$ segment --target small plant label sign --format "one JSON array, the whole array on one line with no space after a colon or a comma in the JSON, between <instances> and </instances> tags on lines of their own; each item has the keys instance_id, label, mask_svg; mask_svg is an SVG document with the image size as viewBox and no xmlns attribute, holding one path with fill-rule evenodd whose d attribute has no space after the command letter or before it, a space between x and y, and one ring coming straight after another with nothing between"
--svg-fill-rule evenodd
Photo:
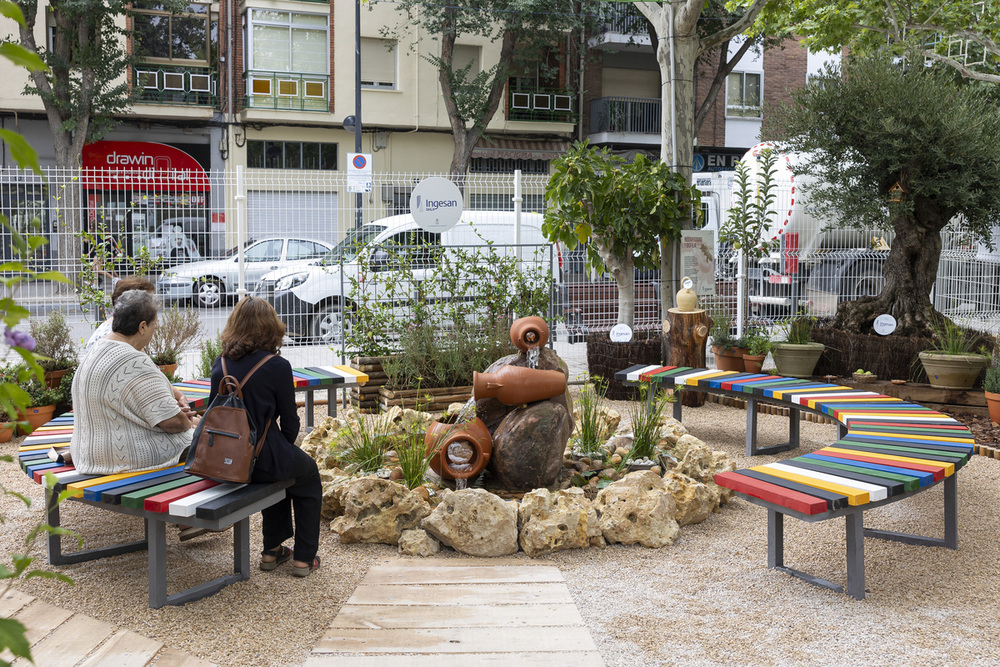
<instances>
[{"instance_id":1,"label":"small plant label sign","mask_svg":"<svg viewBox=\"0 0 1000 667\"><path fill-rule=\"evenodd\" d=\"M891 334L896 329L897 323L896 319L890 314L885 313L878 316L874 321L873 328L880 335L885 336Z\"/></svg>"},{"instance_id":2,"label":"small plant label sign","mask_svg":"<svg viewBox=\"0 0 1000 667\"><path fill-rule=\"evenodd\" d=\"M612 328L609 335L612 342L628 342L632 340L633 334L631 327L623 323L619 323Z\"/></svg>"}]
</instances>

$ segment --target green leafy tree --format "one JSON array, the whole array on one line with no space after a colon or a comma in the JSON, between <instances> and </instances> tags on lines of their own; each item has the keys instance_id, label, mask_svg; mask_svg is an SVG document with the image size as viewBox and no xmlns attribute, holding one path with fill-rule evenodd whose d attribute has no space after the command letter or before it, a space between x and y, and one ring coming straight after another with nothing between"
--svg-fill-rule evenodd
<instances>
[{"instance_id":1,"label":"green leafy tree","mask_svg":"<svg viewBox=\"0 0 1000 667\"><path fill-rule=\"evenodd\" d=\"M682 175L674 172L663 162L651 161L639 154L632 164L604 149L591 147L584 142L575 144L571 150L553 162L553 173L546 188L547 205L543 227L546 237L572 249L579 243L588 242L588 259L591 266L610 272L618 284L618 322L632 325L634 320L634 268L655 268L659 259L659 240L673 241L678 239L683 225L692 216L692 202L697 201L698 191L690 188Z\"/></svg>"},{"instance_id":2,"label":"green leafy tree","mask_svg":"<svg viewBox=\"0 0 1000 667\"><path fill-rule=\"evenodd\" d=\"M804 0L796 3L772 3L762 12L759 23L765 31L792 30L804 36L804 41L810 48L839 50L847 45L854 53L876 51L889 46L898 56L909 51L917 60L943 64L961 73L964 77L1000 84L1000 8L994 0L983 2L943 2L935 0Z\"/></svg>"},{"instance_id":3,"label":"green leafy tree","mask_svg":"<svg viewBox=\"0 0 1000 667\"><path fill-rule=\"evenodd\" d=\"M567 43L567 35L586 30L598 18L596 2L568 3L563 0L466 0L460 3L428 3L423 0L400 0L396 4L403 22L418 26L441 45L437 53L425 57L438 69L438 78L454 141L454 151L450 167L451 175L464 177L468 170L472 152L499 108L511 75L529 69L538 73L540 83L546 79L554 80L561 66L571 60L566 53L560 54L560 47ZM459 66L454 59L456 40L480 37L499 45L499 57L496 63L474 74L469 65ZM405 25L384 27L383 35L399 38Z\"/></svg>"},{"instance_id":4,"label":"green leafy tree","mask_svg":"<svg viewBox=\"0 0 1000 667\"><path fill-rule=\"evenodd\" d=\"M878 297L866 297L839 306L834 326L851 331L868 331L876 315L890 312L898 322L897 332L903 335L927 335L936 318L929 296L935 280L942 246L941 231L955 217L961 215L971 237L989 245L991 226L1000 216L1000 113L988 84L958 80L948 69L906 65L888 52L846 61L841 71L829 67L822 83L810 84L793 95L793 102L772 113L787 148L804 153L804 172L817 178L808 196L820 215L854 227L875 226L895 233L883 270L885 285ZM904 192L897 202L890 190L897 182Z\"/></svg>"}]
</instances>

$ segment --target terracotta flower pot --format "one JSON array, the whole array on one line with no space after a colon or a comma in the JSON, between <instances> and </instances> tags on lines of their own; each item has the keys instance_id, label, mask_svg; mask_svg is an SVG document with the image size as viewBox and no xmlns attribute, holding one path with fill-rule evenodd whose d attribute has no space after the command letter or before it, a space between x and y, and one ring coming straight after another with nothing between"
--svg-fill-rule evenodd
<instances>
[{"instance_id":1,"label":"terracotta flower pot","mask_svg":"<svg viewBox=\"0 0 1000 667\"><path fill-rule=\"evenodd\" d=\"M761 373L762 367L767 355L752 355L748 353L742 355L745 371L749 373Z\"/></svg>"},{"instance_id":2,"label":"terracotta flower pot","mask_svg":"<svg viewBox=\"0 0 1000 667\"><path fill-rule=\"evenodd\" d=\"M158 368L166 375L171 376L176 370L179 364L175 363L173 364L169 364L159 365Z\"/></svg>"},{"instance_id":3,"label":"terracotta flower pot","mask_svg":"<svg viewBox=\"0 0 1000 667\"><path fill-rule=\"evenodd\" d=\"M16 424L12 422L4 422L0 424L0 443L9 442L13 437L16 426Z\"/></svg>"},{"instance_id":4,"label":"terracotta flower pot","mask_svg":"<svg viewBox=\"0 0 1000 667\"><path fill-rule=\"evenodd\" d=\"M1000 393L987 392L985 394L990 418L992 422L1000 423Z\"/></svg>"},{"instance_id":5,"label":"terracotta flower pot","mask_svg":"<svg viewBox=\"0 0 1000 667\"><path fill-rule=\"evenodd\" d=\"M492 439L484 422L478 417L469 422L457 424L445 421L433 421L425 435L425 453L431 455L428 466L444 479L467 479L478 475L486 467L492 453Z\"/></svg>"},{"instance_id":6,"label":"terracotta flower pot","mask_svg":"<svg viewBox=\"0 0 1000 667\"><path fill-rule=\"evenodd\" d=\"M476 399L495 398L506 405L516 405L535 402L566 393L566 376L562 371L537 369L508 365L502 367L495 373L473 373L473 394Z\"/></svg>"},{"instance_id":7,"label":"terracotta flower pot","mask_svg":"<svg viewBox=\"0 0 1000 667\"><path fill-rule=\"evenodd\" d=\"M723 349L717 346L712 346L712 351L715 358L716 368L723 371L729 371L744 372L745 369L743 359L743 350L739 348L727 349Z\"/></svg>"},{"instance_id":8,"label":"terracotta flower pot","mask_svg":"<svg viewBox=\"0 0 1000 667\"><path fill-rule=\"evenodd\" d=\"M518 318L513 323L510 330L510 337L512 342L520 351L525 352L532 348L541 348L547 343L549 336L549 327L542 318L535 316Z\"/></svg>"},{"instance_id":9,"label":"terracotta flower pot","mask_svg":"<svg viewBox=\"0 0 1000 667\"><path fill-rule=\"evenodd\" d=\"M37 428L52 420L56 405L39 406L25 409L22 415L21 421L27 421L33 429Z\"/></svg>"},{"instance_id":10,"label":"terracotta flower pot","mask_svg":"<svg viewBox=\"0 0 1000 667\"><path fill-rule=\"evenodd\" d=\"M49 389L57 389L60 385L62 378L68 371L68 369L62 369L60 370L48 371L44 373L44 378Z\"/></svg>"},{"instance_id":11,"label":"terracotta flower pot","mask_svg":"<svg viewBox=\"0 0 1000 667\"><path fill-rule=\"evenodd\" d=\"M977 354L947 354L928 351L923 351L918 355L932 387L948 389L968 389L973 386L980 373L989 361L989 356Z\"/></svg>"}]
</instances>

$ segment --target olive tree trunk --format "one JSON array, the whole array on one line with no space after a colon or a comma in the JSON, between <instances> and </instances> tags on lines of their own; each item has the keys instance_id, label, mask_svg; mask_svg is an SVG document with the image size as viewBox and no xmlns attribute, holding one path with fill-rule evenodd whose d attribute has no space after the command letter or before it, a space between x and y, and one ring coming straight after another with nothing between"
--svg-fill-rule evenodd
<instances>
[{"instance_id":1,"label":"olive tree trunk","mask_svg":"<svg viewBox=\"0 0 1000 667\"><path fill-rule=\"evenodd\" d=\"M635 279L635 266L631 249L620 257L611 253L608 249L599 246L598 251L608 271L612 274L616 281L618 289L618 324L626 324L630 327L634 327Z\"/></svg>"}]
</instances>

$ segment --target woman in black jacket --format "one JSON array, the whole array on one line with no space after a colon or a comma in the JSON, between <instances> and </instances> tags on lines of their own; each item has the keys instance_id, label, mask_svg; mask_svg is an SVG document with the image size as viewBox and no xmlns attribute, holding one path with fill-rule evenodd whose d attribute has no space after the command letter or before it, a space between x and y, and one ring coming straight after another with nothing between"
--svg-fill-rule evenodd
<instances>
[{"instance_id":1,"label":"woman in black jacket","mask_svg":"<svg viewBox=\"0 0 1000 667\"><path fill-rule=\"evenodd\" d=\"M292 558L294 576L304 577L320 567L320 560L317 555L322 494L321 482L316 462L294 444L300 425L295 398L293 378L290 363L279 355L270 359L251 376L242 390L244 403L259 435L271 424L252 475L252 483L264 483L294 479L282 501L262 510L263 547L260 570L271 571ZM221 359L225 357L228 374L241 381L258 362L269 354L277 354L286 329L269 303L263 299L247 296L236 304L221 335L222 354L213 365L209 403L216 397L223 375ZM294 536L294 551L282 543Z\"/></svg>"}]
</instances>

